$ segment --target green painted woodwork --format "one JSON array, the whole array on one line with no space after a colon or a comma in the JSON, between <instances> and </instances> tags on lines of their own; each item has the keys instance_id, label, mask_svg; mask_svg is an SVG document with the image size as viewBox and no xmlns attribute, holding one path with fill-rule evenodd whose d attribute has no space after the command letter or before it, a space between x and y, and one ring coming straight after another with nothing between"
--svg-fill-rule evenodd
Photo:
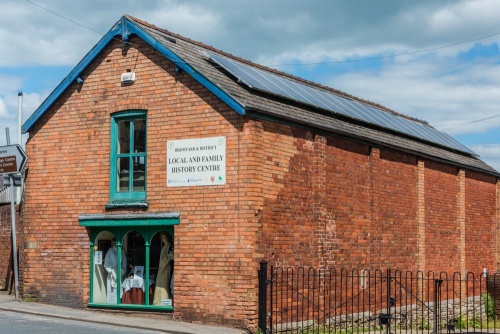
<instances>
[{"instance_id":1,"label":"green painted woodwork","mask_svg":"<svg viewBox=\"0 0 500 334\"><path fill-rule=\"evenodd\" d=\"M91 239L90 244L90 303L93 303L93 284L94 278L93 280L94 274L94 244L93 240L95 239Z\"/></svg>"},{"instance_id":2,"label":"green painted woodwork","mask_svg":"<svg viewBox=\"0 0 500 334\"><path fill-rule=\"evenodd\" d=\"M148 306L144 305L122 304L118 306L119 305L107 304L92 304L90 303L86 305L91 308L99 308L120 309L128 309L150 311L173 311L173 306L156 306L150 305Z\"/></svg>"},{"instance_id":3,"label":"green painted woodwork","mask_svg":"<svg viewBox=\"0 0 500 334\"><path fill-rule=\"evenodd\" d=\"M147 180L147 129L144 130L144 142L141 150L137 150L135 123L138 121L144 121L147 127L147 115L146 111L136 110L129 110L121 112L114 113L111 120L110 177L110 203L131 202L145 202L146 198ZM143 186L144 189L137 189L133 182L137 182L138 161L141 161L141 170ZM128 124L128 136L123 139L119 134L119 122ZM127 143L129 149L125 152L119 152L120 143ZM121 180L122 171L126 171L126 175Z\"/></svg>"},{"instance_id":4,"label":"green painted woodwork","mask_svg":"<svg viewBox=\"0 0 500 334\"><path fill-rule=\"evenodd\" d=\"M105 221L107 220L102 221L98 220L94 221L90 221L80 222L80 226L93 227L112 227L135 226L156 226L171 225L175 225L179 224L179 218L173 218L171 219L158 219L142 221L129 220L117 221Z\"/></svg>"},{"instance_id":5,"label":"green painted woodwork","mask_svg":"<svg viewBox=\"0 0 500 334\"><path fill-rule=\"evenodd\" d=\"M89 255L90 261L90 297L88 307L94 307L147 310L173 310L173 306L165 306L149 305L150 301L149 291L151 263L150 265L151 251L150 247L154 235L162 231L167 231L174 239L174 225L179 224L179 213L173 212L174 213L142 214L126 214L112 215L108 214L100 215L83 215L79 217L79 224L90 229ZM117 263L121 263L122 249L122 242L126 235L133 231L137 232L144 240L144 265L145 275L144 284L145 288L144 301L144 305L130 304L121 304L120 292L117 296L116 304L110 304L94 303L94 256L95 246L97 247L96 238L103 232L110 232L116 240L117 252ZM117 277L122 277L121 266L117 266ZM121 279L117 280L117 291L121 291Z\"/></svg>"}]
</instances>

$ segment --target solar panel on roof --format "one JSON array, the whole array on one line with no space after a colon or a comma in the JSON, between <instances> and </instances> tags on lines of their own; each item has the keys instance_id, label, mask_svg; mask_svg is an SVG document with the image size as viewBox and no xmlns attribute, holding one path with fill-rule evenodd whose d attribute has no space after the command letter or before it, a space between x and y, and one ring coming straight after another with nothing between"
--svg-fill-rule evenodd
<instances>
[{"instance_id":1,"label":"solar panel on roof","mask_svg":"<svg viewBox=\"0 0 500 334\"><path fill-rule=\"evenodd\" d=\"M465 153L477 156L474 152L450 136L426 125L389 113L381 109L336 94L322 89L253 67L219 55L207 52L208 57L238 79L242 83L251 88L275 95L321 109L340 114L344 116L388 129Z\"/></svg>"}]
</instances>

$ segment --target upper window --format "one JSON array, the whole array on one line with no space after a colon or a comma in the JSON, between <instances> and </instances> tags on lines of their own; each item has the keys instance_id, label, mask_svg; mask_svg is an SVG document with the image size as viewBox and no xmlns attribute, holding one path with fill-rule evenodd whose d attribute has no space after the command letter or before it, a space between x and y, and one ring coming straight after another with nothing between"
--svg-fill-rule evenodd
<instances>
[{"instance_id":1,"label":"upper window","mask_svg":"<svg viewBox=\"0 0 500 334\"><path fill-rule=\"evenodd\" d=\"M129 111L113 115L111 126L111 178L110 201L113 203L122 202L122 203L142 201L146 201L146 180L147 162L146 133L147 123L146 112L142 111Z\"/></svg>"}]
</instances>

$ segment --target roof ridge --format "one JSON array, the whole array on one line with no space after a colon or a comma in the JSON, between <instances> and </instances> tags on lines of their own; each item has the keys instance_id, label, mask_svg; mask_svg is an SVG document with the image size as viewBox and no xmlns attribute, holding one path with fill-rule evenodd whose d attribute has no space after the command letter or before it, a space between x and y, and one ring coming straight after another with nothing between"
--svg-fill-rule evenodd
<instances>
[{"instance_id":1,"label":"roof ridge","mask_svg":"<svg viewBox=\"0 0 500 334\"><path fill-rule=\"evenodd\" d=\"M232 54L214 47L173 32L132 16L130 15L123 15L135 22L170 36L201 47L250 66L288 78L289 78L308 85L317 87L322 89L342 96L377 108L394 115L397 116L420 123L426 126L433 127L426 121L400 113L378 103L360 98L340 90L315 82L275 69L251 61Z\"/></svg>"}]
</instances>

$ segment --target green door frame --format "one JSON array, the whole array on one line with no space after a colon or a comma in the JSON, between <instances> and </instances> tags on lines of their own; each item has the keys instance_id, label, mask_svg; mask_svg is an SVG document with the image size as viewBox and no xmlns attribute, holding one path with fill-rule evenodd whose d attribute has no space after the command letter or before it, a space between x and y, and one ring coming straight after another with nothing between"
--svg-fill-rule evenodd
<instances>
[{"instance_id":1,"label":"green door frame","mask_svg":"<svg viewBox=\"0 0 500 334\"><path fill-rule=\"evenodd\" d=\"M142 309L155 310L173 310L173 306L153 306L149 305L149 293L145 293L145 305L127 304L121 304L121 280L117 280L117 304L97 304L93 303L94 288L93 284L94 274L94 241L101 232L108 231L114 235L117 241L117 263L121 263L121 253L122 245L121 241L126 234L132 230L139 232L145 238L145 274L145 287L149 287L150 253L150 243L153 236L159 231L164 230L170 233L174 238L174 225L178 225L180 221L178 212L172 212L168 213L125 214L117 215L106 214L102 215L79 215L79 225L89 228L90 232L90 240L89 244L90 252L90 298L87 306L91 307L108 308ZM121 266L118 266L117 277L121 277Z\"/></svg>"}]
</instances>

